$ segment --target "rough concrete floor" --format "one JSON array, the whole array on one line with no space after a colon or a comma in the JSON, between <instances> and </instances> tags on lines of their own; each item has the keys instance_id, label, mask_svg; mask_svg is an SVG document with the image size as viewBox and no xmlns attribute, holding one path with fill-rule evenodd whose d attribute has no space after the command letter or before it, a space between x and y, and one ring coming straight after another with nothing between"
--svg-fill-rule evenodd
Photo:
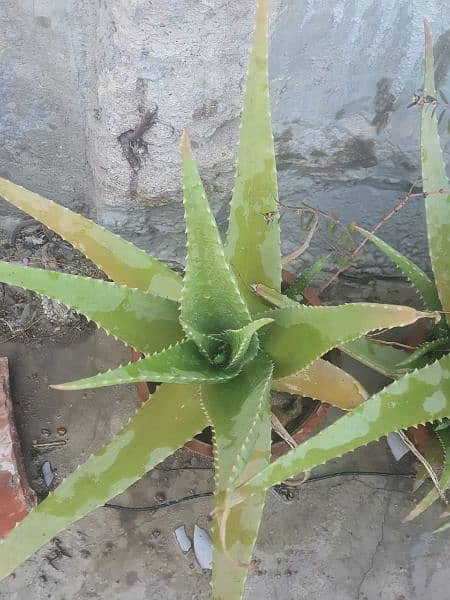
<instances>
[{"instance_id":1,"label":"rough concrete floor","mask_svg":"<svg viewBox=\"0 0 450 600\"><path fill-rule=\"evenodd\" d=\"M450 544L444 536L434 536L430 533L438 523L441 510L437 505L416 522L403 526L400 521L412 505L411 480L406 478L364 477L344 477L311 483L293 491L289 499L272 490L269 495L255 554L256 568L247 585L247 599L311 600L447 600L450 575ZM104 507L77 523L44 548L0 585L0 598L11 600L33 599L80 600L95 598L114 600L185 600L209 599L209 573L201 570L191 552L185 557L176 545L172 531L183 523L191 534L195 523L205 526L211 506L210 497L151 513L118 512ZM127 350L102 334L86 332L85 336L71 344L44 340L3 344L0 351L10 359L14 397L30 479L39 493L44 489L38 466L49 459L60 481L127 420L137 402L133 390L125 387L80 393L63 393L48 389L48 383L73 379L119 363L127 358ZM125 505L144 505L212 489L210 463L182 450L116 500ZM411 466L407 458L395 465L383 441L321 468L323 472L355 468L360 470L409 471ZM32 453L32 442L58 438L57 427L67 428L67 445L47 452Z\"/></svg>"}]
</instances>

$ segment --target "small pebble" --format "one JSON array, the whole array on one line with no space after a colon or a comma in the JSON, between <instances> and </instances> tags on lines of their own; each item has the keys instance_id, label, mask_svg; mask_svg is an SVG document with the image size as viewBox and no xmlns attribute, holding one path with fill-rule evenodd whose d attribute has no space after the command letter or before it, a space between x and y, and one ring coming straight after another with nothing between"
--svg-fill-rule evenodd
<instances>
[{"instance_id":1,"label":"small pebble","mask_svg":"<svg viewBox=\"0 0 450 600\"><path fill-rule=\"evenodd\" d=\"M66 435L67 431L68 430L64 427L58 427L57 430L57 432L59 436L63 436Z\"/></svg>"},{"instance_id":2,"label":"small pebble","mask_svg":"<svg viewBox=\"0 0 450 600\"><path fill-rule=\"evenodd\" d=\"M166 501L166 494L163 492L157 492L154 497L157 502L162 502Z\"/></svg>"},{"instance_id":3,"label":"small pebble","mask_svg":"<svg viewBox=\"0 0 450 600\"><path fill-rule=\"evenodd\" d=\"M184 526L179 526L175 531L175 536L180 547L183 552L187 552L191 549L192 544L191 540L188 537L186 533L185 528Z\"/></svg>"},{"instance_id":4,"label":"small pebble","mask_svg":"<svg viewBox=\"0 0 450 600\"><path fill-rule=\"evenodd\" d=\"M195 555L202 569L212 569L212 542L210 537L207 531L195 525L194 528L194 539L193 537L194 551Z\"/></svg>"},{"instance_id":5,"label":"small pebble","mask_svg":"<svg viewBox=\"0 0 450 600\"><path fill-rule=\"evenodd\" d=\"M41 428L41 434L42 436L47 438L50 437L51 433L51 431L47 429L43 428L42 430Z\"/></svg>"},{"instance_id":6,"label":"small pebble","mask_svg":"<svg viewBox=\"0 0 450 600\"><path fill-rule=\"evenodd\" d=\"M157 538L161 535L161 531L157 529L156 529L154 530L153 530L151 535L152 535L153 538Z\"/></svg>"}]
</instances>

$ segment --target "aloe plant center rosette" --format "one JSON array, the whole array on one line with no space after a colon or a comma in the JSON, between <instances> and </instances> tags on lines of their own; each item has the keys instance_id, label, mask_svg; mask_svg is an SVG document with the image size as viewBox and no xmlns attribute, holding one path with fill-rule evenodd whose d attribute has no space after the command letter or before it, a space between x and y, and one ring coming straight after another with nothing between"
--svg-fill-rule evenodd
<instances>
[{"instance_id":1,"label":"aloe plant center rosette","mask_svg":"<svg viewBox=\"0 0 450 600\"><path fill-rule=\"evenodd\" d=\"M96 263L112 281L108 282L0 262L0 281L52 297L80 312L120 340L145 354L141 360L89 378L54 386L65 391L155 380L162 383L149 401L142 406L119 433L56 488L0 543L0 578L4 577L57 533L123 491L208 425L213 431L215 475L213 598L240 599L262 513L267 487L400 428L450 415L450 361L444 360L400 380L270 465L271 432L269 398L270 389L314 389L317 398L337 399L345 376L336 369L334 385L331 389L328 363L320 359L328 350L362 336L375 329L406 325L430 314L407 307L361 303L319 308L290 303L274 310L254 292L254 283L280 293L281 266L276 171L269 105L267 65L267 40L268 0L257 3L256 20L241 125L236 177L225 246L211 213L186 134L182 137L181 150L187 242L186 270L184 280L149 255L83 217L10 182L0 179L0 195L61 235Z\"/></svg>"}]
</instances>

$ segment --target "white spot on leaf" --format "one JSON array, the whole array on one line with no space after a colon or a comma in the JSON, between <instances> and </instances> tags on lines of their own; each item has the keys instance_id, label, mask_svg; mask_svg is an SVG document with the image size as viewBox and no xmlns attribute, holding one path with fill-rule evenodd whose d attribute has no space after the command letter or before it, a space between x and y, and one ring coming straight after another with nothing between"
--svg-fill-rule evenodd
<instances>
[{"instance_id":1,"label":"white spot on leaf","mask_svg":"<svg viewBox=\"0 0 450 600\"><path fill-rule=\"evenodd\" d=\"M446 405L446 398L441 390L435 392L423 402L423 409L431 415L434 415L440 412Z\"/></svg>"}]
</instances>

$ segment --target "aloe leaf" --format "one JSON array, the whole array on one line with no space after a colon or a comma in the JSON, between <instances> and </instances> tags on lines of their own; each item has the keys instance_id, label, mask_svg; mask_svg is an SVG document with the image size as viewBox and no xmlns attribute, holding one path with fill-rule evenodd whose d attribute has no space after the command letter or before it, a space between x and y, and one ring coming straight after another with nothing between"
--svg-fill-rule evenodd
<instances>
[{"instance_id":1,"label":"aloe leaf","mask_svg":"<svg viewBox=\"0 0 450 600\"><path fill-rule=\"evenodd\" d=\"M226 554L222 546L219 528L216 520L212 530L213 544L213 563L212 580L213 598L224 600L235 600L241 597L259 527L262 517L266 493L265 489L255 490L245 496L245 502L232 508L228 517L225 528ZM241 481L248 479L269 465L270 461L271 439L271 426L269 406L268 402L263 408L262 420L256 443L241 477ZM215 495L216 507L219 513L224 509L223 500L220 495Z\"/></svg>"},{"instance_id":2,"label":"aloe leaf","mask_svg":"<svg viewBox=\"0 0 450 600\"><path fill-rule=\"evenodd\" d=\"M413 262L407 258L401 253L373 234L358 226L353 225L353 228L366 237L384 253L388 258L393 261L406 278L411 282L422 299L425 307L429 310L441 310L441 305L435 283L427 276L425 272L421 269Z\"/></svg>"},{"instance_id":3,"label":"aloe leaf","mask_svg":"<svg viewBox=\"0 0 450 600\"><path fill-rule=\"evenodd\" d=\"M23 288L53 299L84 315L118 339L142 352L151 353L159 351L165 347L180 340L184 335L178 321L178 304L173 301L113 283L53 271L27 267L0 261L0 282Z\"/></svg>"},{"instance_id":4,"label":"aloe leaf","mask_svg":"<svg viewBox=\"0 0 450 600\"><path fill-rule=\"evenodd\" d=\"M404 367L409 368L412 366L419 367L424 365L417 364L425 355L431 352L437 352L442 351L447 354L450 350L450 338L438 338L431 341L425 343L420 346L413 352L406 357L402 362L397 365L400 367Z\"/></svg>"},{"instance_id":5,"label":"aloe leaf","mask_svg":"<svg viewBox=\"0 0 450 600\"><path fill-rule=\"evenodd\" d=\"M250 317L247 308L241 296L234 276L226 260L217 226L209 206L187 136L183 134L181 145L181 152L183 176L185 216L187 237L187 249L186 268L181 303L181 322L188 336L195 340L197 344L208 352L206 335L220 333L227 329L238 329L250 321Z\"/></svg>"},{"instance_id":6,"label":"aloe leaf","mask_svg":"<svg viewBox=\"0 0 450 600\"><path fill-rule=\"evenodd\" d=\"M299 300L312 281L324 268L329 262L329 257L327 256L319 259L305 269L289 287L286 293L288 297L294 300Z\"/></svg>"},{"instance_id":7,"label":"aloe leaf","mask_svg":"<svg viewBox=\"0 0 450 600\"><path fill-rule=\"evenodd\" d=\"M366 400L368 396L367 392L359 382L349 374L331 363L318 358L307 367L297 373L273 381L272 389L279 392L305 396L319 400L344 410L351 410Z\"/></svg>"},{"instance_id":8,"label":"aloe leaf","mask_svg":"<svg viewBox=\"0 0 450 600\"><path fill-rule=\"evenodd\" d=\"M360 337L373 330L409 325L420 318L433 316L437 317L432 313L424 313L409 307L403 306L361 303L336 306L325 306L319 307L301 306L277 309L264 314L275 320L260 332L260 339L262 347L274 361L275 367L274 375L276 379L292 374L306 367L314 360L333 348Z\"/></svg>"},{"instance_id":9,"label":"aloe leaf","mask_svg":"<svg viewBox=\"0 0 450 600\"><path fill-rule=\"evenodd\" d=\"M180 385L162 385L147 403L142 406L120 432L67 478L16 527L0 544L0 581L32 554L68 526L124 491L151 469L181 446L206 426L206 420L200 406L198 386Z\"/></svg>"},{"instance_id":10,"label":"aloe leaf","mask_svg":"<svg viewBox=\"0 0 450 600\"><path fill-rule=\"evenodd\" d=\"M253 487L258 491L263 487L268 488L297 474L313 468L366 444L377 440L389 433L427 422L439 420L450 416L450 354L422 369L408 374L388 386L361 405L325 429L275 461L237 490L240 496L241 489L245 494Z\"/></svg>"},{"instance_id":11,"label":"aloe leaf","mask_svg":"<svg viewBox=\"0 0 450 600\"><path fill-rule=\"evenodd\" d=\"M298 301L291 298L287 295L281 293L281 292L263 284L252 284L251 287L252 291L258 296L258 298L262 299L271 305L278 308L282 308L297 307L299 303Z\"/></svg>"},{"instance_id":12,"label":"aloe leaf","mask_svg":"<svg viewBox=\"0 0 450 600\"><path fill-rule=\"evenodd\" d=\"M224 332L223 337L228 343L231 350L231 357L227 368L234 368L238 365L242 365L244 359L249 360L255 357L259 347L258 338L254 335L259 329L272 322L272 319L268 318L264 318L253 321L239 330L229 330ZM250 353L249 351L249 347L252 347Z\"/></svg>"},{"instance_id":13,"label":"aloe leaf","mask_svg":"<svg viewBox=\"0 0 450 600\"><path fill-rule=\"evenodd\" d=\"M214 385L202 385L202 403L213 432L215 468L216 491L220 492L231 486L240 475L254 446L258 434L264 407L269 401L270 386L273 367L271 361L266 357L260 355L245 366L241 372L233 380Z\"/></svg>"},{"instance_id":14,"label":"aloe leaf","mask_svg":"<svg viewBox=\"0 0 450 600\"><path fill-rule=\"evenodd\" d=\"M262 515L265 496L264 490L248 499L245 504L232 509L227 519L223 519L224 503L224 491L237 482L239 478L248 478L269 464L270 459L271 437L269 398L272 366L268 358L260 355L246 366L235 379L220 385L202 385L202 402L209 421L213 428L216 491L215 496L216 514L217 518L213 528L213 539L214 547L212 584L214 598L234 600L241 597L243 587ZM221 527L225 528L224 536L228 553L224 551Z\"/></svg>"},{"instance_id":15,"label":"aloe leaf","mask_svg":"<svg viewBox=\"0 0 450 600\"><path fill-rule=\"evenodd\" d=\"M142 382L188 383L201 382L215 382L224 381L235 376L236 372L214 368L198 350L194 342L189 340L179 343L160 352L146 357L140 360L94 376L62 384L52 385L53 389L68 390L76 390L98 388L121 384L128 384Z\"/></svg>"},{"instance_id":16,"label":"aloe leaf","mask_svg":"<svg viewBox=\"0 0 450 600\"><path fill-rule=\"evenodd\" d=\"M450 487L450 428L434 432L439 439L442 446L444 454L444 461L442 471L439 480L439 484L442 490L445 491ZM414 508L403 521L410 521L416 518L441 497L435 487L434 486Z\"/></svg>"},{"instance_id":17,"label":"aloe leaf","mask_svg":"<svg viewBox=\"0 0 450 600\"><path fill-rule=\"evenodd\" d=\"M366 337L362 337L358 339L344 344L338 347L352 358L374 370L389 378L395 379L405 374L408 369L399 367L400 362L404 360L410 355L406 351L386 345L370 340Z\"/></svg>"},{"instance_id":18,"label":"aloe leaf","mask_svg":"<svg viewBox=\"0 0 450 600\"><path fill-rule=\"evenodd\" d=\"M58 204L0 177L0 196L13 205L42 223L70 243L92 261L115 282L178 301L181 293L181 279L179 275L145 252L119 236L112 233L88 219Z\"/></svg>"},{"instance_id":19,"label":"aloe leaf","mask_svg":"<svg viewBox=\"0 0 450 600\"><path fill-rule=\"evenodd\" d=\"M438 93L445 104L449 104L449 102L446 96L444 91L440 89L439 88Z\"/></svg>"},{"instance_id":20,"label":"aloe leaf","mask_svg":"<svg viewBox=\"0 0 450 600\"><path fill-rule=\"evenodd\" d=\"M450 520L448 520L441 526L432 532L435 533L441 533L448 530L450 527ZM449 128L450 130L450 125Z\"/></svg>"},{"instance_id":21,"label":"aloe leaf","mask_svg":"<svg viewBox=\"0 0 450 600\"><path fill-rule=\"evenodd\" d=\"M390 378L396 378L406 373L408 370L397 367L398 363L410 356L407 352L369 340L365 337L360 338L344 344L339 344L337 347L351 357L372 369ZM298 307L298 302L295 301L275 290L261 284L252 286L253 291L269 303L280 308Z\"/></svg>"},{"instance_id":22,"label":"aloe leaf","mask_svg":"<svg viewBox=\"0 0 450 600\"><path fill-rule=\"evenodd\" d=\"M446 318L449 324L450 298L450 254L447 249L450 236L450 184L447 176L440 143L437 119L433 112L433 103L424 103L421 110L421 153L423 189L425 194L425 205L430 256L436 284L443 310L447 312ZM436 97L436 92L434 74L434 62L431 32L428 24L425 20L425 72L423 96ZM441 189L445 193L440 193Z\"/></svg>"},{"instance_id":23,"label":"aloe leaf","mask_svg":"<svg viewBox=\"0 0 450 600\"><path fill-rule=\"evenodd\" d=\"M259 0L256 9L256 22L248 70L241 123L234 191L232 196L226 246L226 254L237 277L243 294L252 313L263 308L263 303L252 295L248 285L255 283L262 283L279 290L281 283L281 263L277 181L275 157L271 122L267 57L268 49L267 36L270 0Z\"/></svg>"}]
</instances>

